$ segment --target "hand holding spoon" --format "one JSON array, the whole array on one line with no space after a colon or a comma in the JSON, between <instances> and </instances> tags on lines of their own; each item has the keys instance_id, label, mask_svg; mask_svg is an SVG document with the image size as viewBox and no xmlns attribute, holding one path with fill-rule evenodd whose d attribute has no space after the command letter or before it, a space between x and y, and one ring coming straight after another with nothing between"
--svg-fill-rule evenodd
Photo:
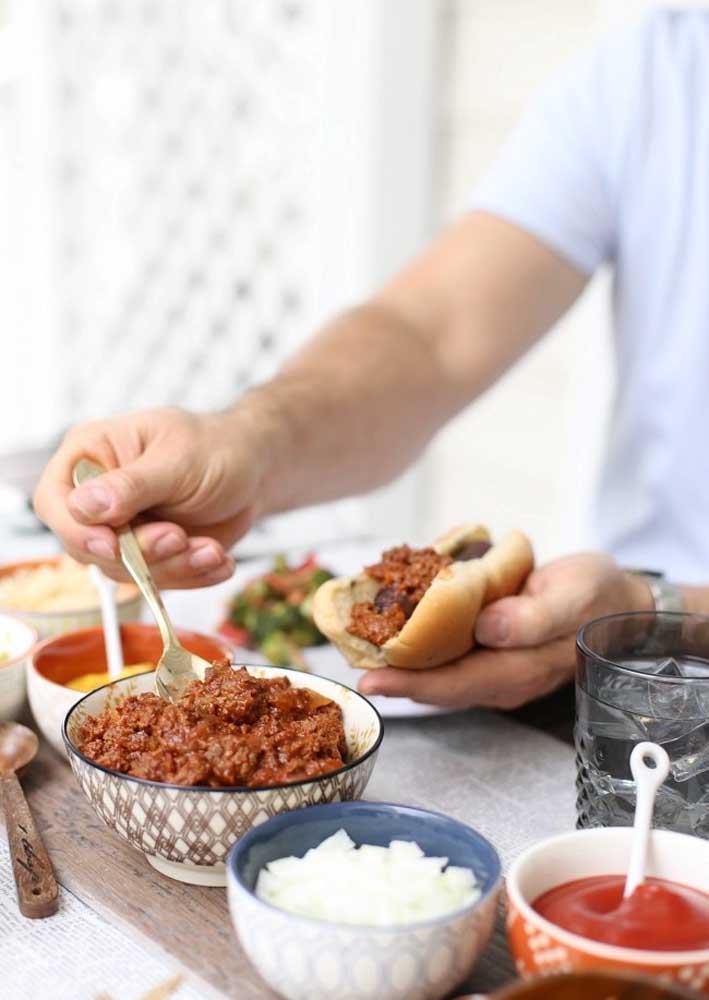
<instances>
[{"instance_id":1,"label":"hand holding spoon","mask_svg":"<svg viewBox=\"0 0 709 1000\"><path fill-rule=\"evenodd\" d=\"M630 757L631 771L636 784L636 802L631 853L623 898L627 899L644 880L647 850L651 829L655 797L658 789L668 775L670 764L669 757L663 748L651 742L641 742L634 747ZM647 760L654 761L655 767L648 766Z\"/></svg>"},{"instance_id":2,"label":"hand holding spoon","mask_svg":"<svg viewBox=\"0 0 709 1000\"><path fill-rule=\"evenodd\" d=\"M117 529L121 558L125 567L141 591L156 620L163 642L163 652L158 662L155 673L155 691L164 700L172 702L178 701L187 686L193 679L204 679L205 672L211 666L209 662L187 651L177 638L151 573L141 551L137 538L129 525ZM105 473L105 469L96 463L87 459L81 459L73 469L73 482L78 486Z\"/></svg>"},{"instance_id":3,"label":"hand holding spoon","mask_svg":"<svg viewBox=\"0 0 709 1000\"><path fill-rule=\"evenodd\" d=\"M16 773L33 759L38 749L38 739L34 732L19 723L3 722L0 726L0 797L5 817L8 840L20 911L25 917L38 918L52 915L58 909L58 889L51 862L36 827Z\"/></svg>"}]
</instances>

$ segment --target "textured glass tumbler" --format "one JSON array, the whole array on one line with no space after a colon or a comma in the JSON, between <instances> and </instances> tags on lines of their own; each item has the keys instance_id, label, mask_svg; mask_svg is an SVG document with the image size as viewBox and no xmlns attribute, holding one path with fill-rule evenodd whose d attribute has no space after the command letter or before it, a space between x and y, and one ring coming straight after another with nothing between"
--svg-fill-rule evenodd
<instances>
[{"instance_id":1,"label":"textured glass tumbler","mask_svg":"<svg viewBox=\"0 0 709 1000\"><path fill-rule=\"evenodd\" d=\"M576 718L575 731L577 775L577 824L580 828L632 825L636 792L628 762L635 743L647 740L663 745L671 760L670 774L656 796L655 826L709 838L709 617L685 614L643 612L608 616L591 622L580 629L577 638Z\"/></svg>"}]
</instances>

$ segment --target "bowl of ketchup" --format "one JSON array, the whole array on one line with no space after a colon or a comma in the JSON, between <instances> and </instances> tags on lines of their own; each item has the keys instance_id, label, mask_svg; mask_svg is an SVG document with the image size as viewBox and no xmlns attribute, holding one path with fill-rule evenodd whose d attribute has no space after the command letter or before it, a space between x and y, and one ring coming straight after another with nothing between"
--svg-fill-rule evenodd
<instances>
[{"instance_id":1,"label":"bowl of ketchup","mask_svg":"<svg viewBox=\"0 0 709 1000\"><path fill-rule=\"evenodd\" d=\"M507 928L509 943L521 977L586 969L603 969L662 977L709 997L709 841L669 831L652 831L645 882L625 901L623 895L632 837L632 828L605 828L579 831L545 840L524 852L512 866L507 879Z\"/></svg>"}]
</instances>

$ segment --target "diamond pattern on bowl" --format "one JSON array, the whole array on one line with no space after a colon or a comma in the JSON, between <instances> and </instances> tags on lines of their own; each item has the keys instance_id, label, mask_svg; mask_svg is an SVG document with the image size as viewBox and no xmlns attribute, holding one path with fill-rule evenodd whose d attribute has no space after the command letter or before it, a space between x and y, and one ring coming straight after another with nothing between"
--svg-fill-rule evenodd
<instances>
[{"instance_id":1,"label":"diamond pattern on bowl","mask_svg":"<svg viewBox=\"0 0 709 1000\"><path fill-rule=\"evenodd\" d=\"M247 789L229 790L169 786L112 773L85 760L69 745L70 764L82 789L102 821L140 851L172 862L211 867L223 864L232 845L251 828L280 813L320 803L360 798L369 780L376 758L376 751L342 772L295 785L256 790ZM347 732L357 734L355 745L363 752L375 745L379 730L376 712L366 700L349 692L335 682L312 676L295 675L293 683L304 683L334 698L342 707ZM87 714L96 714L104 705L118 699L110 687L92 693L68 713L67 732L70 739L75 738ZM152 676L144 675L128 680L123 688L132 694L151 689ZM271 674L289 673L278 668L258 668ZM122 681L113 686L120 691Z\"/></svg>"},{"instance_id":2,"label":"diamond pattern on bowl","mask_svg":"<svg viewBox=\"0 0 709 1000\"><path fill-rule=\"evenodd\" d=\"M387 929L347 926L301 919L294 922L292 915L264 905L244 890L231 895L232 916L245 950L270 986L289 1000L363 1000L366 996L378 1000L433 1000L446 995L467 976L475 959L489 938L496 911L496 893L492 895L471 911L451 920L413 929L401 927Z\"/></svg>"},{"instance_id":3,"label":"diamond pattern on bowl","mask_svg":"<svg viewBox=\"0 0 709 1000\"><path fill-rule=\"evenodd\" d=\"M208 866L223 863L232 844L250 828L282 812L305 807L321 802L360 798L373 770L376 754L343 774L283 789L224 791L168 787L113 775L91 765L72 753L70 757L71 766L82 788L102 820L135 847L146 853L158 853L167 860Z\"/></svg>"}]
</instances>

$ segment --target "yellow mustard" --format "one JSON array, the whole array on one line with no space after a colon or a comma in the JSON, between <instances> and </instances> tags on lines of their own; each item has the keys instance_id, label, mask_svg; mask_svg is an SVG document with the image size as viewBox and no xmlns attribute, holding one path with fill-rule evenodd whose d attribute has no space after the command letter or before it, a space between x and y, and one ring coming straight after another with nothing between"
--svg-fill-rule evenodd
<instances>
[{"instance_id":1,"label":"yellow mustard","mask_svg":"<svg viewBox=\"0 0 709 1000\"><path fill-rule=\"evenodd\" d=\"M100 673L96 672L82 675L66 683L66 686L74 690L86 693L91 691L113 680L107 672ZM126 666L121 672L116 679L119 679L132 676L136 674L155 669L155 664L148 662Z\"/></svg>"}]
</instances>

